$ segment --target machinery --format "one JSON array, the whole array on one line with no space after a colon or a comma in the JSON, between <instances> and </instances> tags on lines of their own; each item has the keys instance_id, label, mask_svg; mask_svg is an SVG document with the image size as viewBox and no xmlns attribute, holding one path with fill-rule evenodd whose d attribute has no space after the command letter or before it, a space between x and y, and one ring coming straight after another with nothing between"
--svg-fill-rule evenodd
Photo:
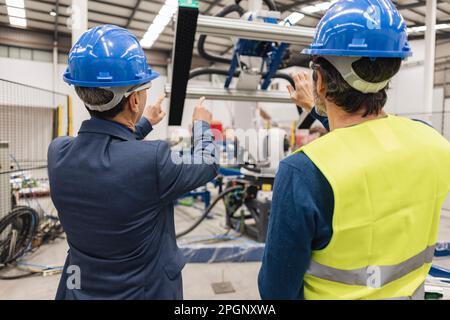
<instances>
[{"instance_id":1,"label":"machinery","mask_svg":"<svg viewBox=\"0 0 450 320\"><path fill-rule=\"evenodd\" d=\"M234 4L225 7L213 17L200 16L195 1L187 2L180 1L176 24L176 39L174 47L172 84L166 86L166 92L170 94L169 126L180 126L186 98L194 99L204 96L209 100L292 103L288 93L271 90L270 85L274 79L283 79L294 85L292 78L279 70L298 63L292 63L289 49L291 44L308 44L314 33L312 28L295 27L289 19L281 20L281 15L273 0L249 0L249 11L245 12L241 4L242 0L235 0ZM280 161L286 156L289 149L289 143L286 132L277 128L262 131L248 146L245 139L236 138L235 157L240 173L225 184L225 189L192 226L177 236L181 236L191 231L204 219L219 200L223 199L227 210L226 224L229 228L238 229L261 242L265 240L271 203L271 195L276 169ZM208 35L232 38L234 45L231 58L211 54L204 48ZM188 85L188 81L202 75L220 75L226 78L222 88L216 87L205 88ZM211 67L189 70L196 33L200 33L197 46L199 55L211 63L222 67ZM314 120L297 106L301 128L310 128ZM241 19L231 19L227 17L232 14L238 15ZM244 206L246 213L241 213Z\"/></svg>"},{"instance_id":2,"label":"machinery","mask_svg":"<svg viewBox=\"0 0 450 320\"><path fill-rule=\"evenodd\" d=\"M40 213L31 206L31 202L34 201L42 211L42 208L36 198L36 192L30 187L20 188L23 193L20 193L22 200L26 205L20 204L18 199L13 194L12 187L18 184L17 180L20 180L19 185L27 185L28 181L24 173L16 159L9 152L9 146L8 142L0 142L0 248L0 270L7 269L8 266L16 263L18 259L26 253L38 248L39 246L60 236L63 232L62 228L57 217ZM12 280L35 274L37 272L30 272L24 275L14 276L4 276L0 273L0 280ZM16 168L11 166L10 159L16 162ZM19 176L23 177L23 179L15 178Z\"/></svg>"},{"instance_id":3,"label":"machinery","mask_svg":"<svg viewBox=\"0 0 450 320\"><path fill-rule=\"evenodd\" d=\"M252 144L257 147L252 151L245 145L248 140L244 137L239 138L235 137L233 144L234 155L233 166L227 167L222 166L219 171L219 177L215 182L219 189L219 194L213 202L209 204L210 191L191 192L186 196L207 198L209 202L205 201L206 209L200 218L195 221L191 227L179 233L177 237L184 236L196 228L203 220L207 218L213 208L222 200L226 211L225 222L227 227L263 243L266 238L271 205L274 180L279 161L286 157L290 149L287 134L284 130L276 128L261 131Z\"/></svg>"},{"instance_id":4,"label":"machinery","mask_svg":"<svg viewBox=\"0 0 450 320\"><path fill-rule=\"evenodd\" d=\"M288 93L270 90L270 85L274 79L284 79L294 85L292 78L286 73L279 71L293 65L299 65L299 61L293 62L289 50L290 44L308 44L315 33L313 28L294 27L289 19L281 21L279 13L275 4L272 0L249 0L250 12L245 12L241 5L242 0L235 0L234 4L225 7L213 17L200 16L194 0L189 5L180 3L177 19L176 30L176 38L173 59L173 70L172 83L166 86L166 93L170 94L169 126L180 126L184 107L185 98L196 99L204 96L210 100L292 103ZM235 44L231 59L206 52L205 45L208 35L231 38ZM188 85L188 80L203 75L221 75L226 77L223 88L207 88ZM223 68L211 67L189 70L196 33L201 34L198 40L198 52L200 56L214 64L229 65L228 69ZM304 114L301 108L296 107L301 117L300 128L310 128L314 120L311 116ZM231 19L226 17L232 13L240 15L241 19ZM262 3L266 4L267 10L262 10Z\"/></svg>"}]
</instances>

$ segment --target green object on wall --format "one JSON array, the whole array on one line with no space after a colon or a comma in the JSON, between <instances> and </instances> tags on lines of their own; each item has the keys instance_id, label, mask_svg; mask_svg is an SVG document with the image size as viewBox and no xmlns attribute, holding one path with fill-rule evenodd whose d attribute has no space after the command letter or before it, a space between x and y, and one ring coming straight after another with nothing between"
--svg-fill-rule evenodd
<instances>
[{"instance_id":1,"label":"green object on wall","mask_svg":"<svg viewBox=\"0 0 450 320\"><path fill-rule=\"evenodd\" d=\"M180 7L197 8L199 7L199 1L197 0L179 0L178 2Z\"/></svg>"}]
</instances>

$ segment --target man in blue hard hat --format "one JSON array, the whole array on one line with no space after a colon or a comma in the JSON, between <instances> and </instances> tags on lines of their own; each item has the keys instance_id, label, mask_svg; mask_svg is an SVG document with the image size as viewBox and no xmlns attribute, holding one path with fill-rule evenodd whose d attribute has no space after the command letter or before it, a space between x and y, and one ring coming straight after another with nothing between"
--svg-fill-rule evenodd
<instances>
[{"instance_id":1,"label":"man in blue hard hat","mask_svg":"<svg viewBox=\"0 0 450 320\"><path fill-rule=\"evenodd\" d=\"M183 299L181 272L185 264L185 259L177 247L174 224L174 201L183 194L212 180L217 174L212 134L208 131L212 115L199 103L193 114L194 144L192 161L177 161L168 144L162 141L142 141L157 123L161 121L165 114L161 109L162 96L154 107L146 108L147 90L159 75L149 67L145 54L136 37L126 30L112 25L104 25L89 30L79 39L70 52L67 70L63 80L74 86L76 91L91 115L91 119L83 122L77 137L63 137L55 139L50 145L48 153L48 167L52 198L67 236L69 249L56 297L58 299Z\"/></svg>"},{"instance_id":2,"label":"man in blue hard hat","mask_svg":"<svg viewBox=\"0 0 450 320\"><path fill-rule=\"evenodd\" d=\"M389 115L382 110L387 100L386 90L390 80L400 69L401 61L410 55L405 22L390 0L340 0L331 6L318 25L313 42L303 53L311 55L312 82L307 74L295 75L295 87L288 86L293 101L314 114L330 130L328 134L309 144L281 162L275 182L272 208L264 257L259 276L259 289L262 299L424 299L424 283L430 269L437 237L439 221L442 205L450 189L450 143L431 127L425 123Z\"/></svg>"}]
</instances>

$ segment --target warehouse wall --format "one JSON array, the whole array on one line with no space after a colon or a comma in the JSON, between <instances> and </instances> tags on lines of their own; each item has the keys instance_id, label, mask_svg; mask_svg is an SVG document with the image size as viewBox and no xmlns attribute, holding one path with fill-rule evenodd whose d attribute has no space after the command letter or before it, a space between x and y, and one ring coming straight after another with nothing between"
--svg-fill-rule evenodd
<instances>
[{"instance_id":1,"label":"warehouse wall","mask_svg":"<svg viewBox=\"0 0 450 320\"><path fill-rule=\"evenodd\" d=\"M429 121L434 119L424 113L423 98L423 77L424 71L422 62L424 57L424 41L415 41L410 43L414 51L414 56L408 60L400 73L393 79L389 95L388 103L386 110L393 113L404 114ZM51 90L53 86L52 78L53 68L51 63L15 59L5 58L0 58L0 78L21 82ZM252 107L256 105L231 102L207 101L206 105L213 111L215 119L220 119L226 128L234 125L238 127L250 127L254 125L251 121L254 114ZM297 112L294 105L288 104L274 104L260 103L259 105L269 112L274 121L287 125L298 118ZM61 80L57 80L56 90L74 96L74 132L77 132L82 121L88 118L88 114L70 87ZM149 94L149 102L154 102L162 91L167 80L166 77L160 77L155 83ZM185 128L189 126L195 101L187 100L182 124ZM443 91L440 87L435 89L435 110L443 110ZM167 138L167 123L163 123L156 128L151 138ZM59 63L58 71L60 79L65 69L65 65ZM437 126L442 125L439 118L433 123ZM280 89L285 90L285 82L280 82ZM208 82L197 82L201 84L208 85ZM164 106L167 108L167 101Z\"/></svg>"},{"instance_id":2,"label":"warehouse wall","mask_svg":"<svg viewBox=\"0 0 450 320\"><path fill-rule=\"evenodd\" d=\"M0 78L18 82L49 90L53 90L53 64L51 63L0 57ZM62 76L66 68L65 64L58 64L58 78L56 84L56 91L71 95L74 103L73 112L73 123L74 133L77 133L83 120L88 119L90 116L72 88L62 81ZM167 78L163 76L154 82L154 86L149 91L149 101L156 101L159 93L164 91L162 90ZM26 100L28 104L33 104L33 97L17 97L15 102L22 100ZM155 132L155 136L164 136L160 127Z\"/></svg>"}]
</instances>

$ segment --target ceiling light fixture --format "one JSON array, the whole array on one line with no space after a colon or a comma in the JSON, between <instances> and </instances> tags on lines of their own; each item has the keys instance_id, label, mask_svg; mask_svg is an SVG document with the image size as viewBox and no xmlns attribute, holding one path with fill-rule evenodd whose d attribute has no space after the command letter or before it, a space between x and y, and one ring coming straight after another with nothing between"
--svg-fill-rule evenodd
<instances>
[{"instance_id":1,"label":"ceiling light fixture","mask_svg":"<svg viewBox=\"0 0 450 320\"><path fill-rule=\"evenodd\" d=\"M284 25L289 24L292 26L296 25L297 23L305 17L305 15L301 13L297 12L294 12L292 13L282 21L278 24L280 25Z\"/></svg>"},{"instance_id":2,"label":"ceiling light fixture","mask_svg":"<svg viewBox=\"0 0 450 320\"><path fill-rule=\"evenodd\" d=\"M158 14L153 21L153 22L149 27L147 31L144 35L140 42L142 47L147 48L147 49L151 48L160 35L172 19L173 16L177 10L178 6L178 0L166 0L164 5L161 8Z\"/></svg>"},{"instance_id":3,"label":"ceiling light fixture","mask_svg":"<svg viewBox=\"0 0 450 320\"><path fill-rule=\"evenodd\" d=\"M9 20L10 24L14 26L25 27L27 26L27 22L26 17L24 0L6 0L5 2L7 10Z\"/></svg>"}]
</instances>

